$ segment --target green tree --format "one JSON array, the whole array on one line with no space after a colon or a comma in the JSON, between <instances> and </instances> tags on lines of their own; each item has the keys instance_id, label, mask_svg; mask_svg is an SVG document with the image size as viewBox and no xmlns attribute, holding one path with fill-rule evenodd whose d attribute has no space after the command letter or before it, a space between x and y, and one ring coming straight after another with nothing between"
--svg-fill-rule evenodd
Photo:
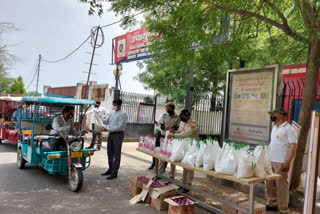
<instances>
[{"instance_id":1,"label":"green tree","mask_svg":"<svg viewBox=\"0 0 320 214\"><path fill-rule=\"evenodd\" d=\"M24 86L23 78L20 76L16 79L14 79L13 83L10 87L10 93L13 94L19 94L23 95L26 94L26 90Z\"/></svg>"},{"instance_id":2,"label":"green tree","mask_svg":"<svg viewBox=\"0 0 320 214\"><path fill-rule=\"evenodd\" d=\"M11 85L13 81L12 79L7 77L7 74L5 70L3 65L1 63L0 66L0 95L8 94L10 91L10 85Z\"/></svg>"},{"instance_id":3,"label":"green tree","mask_svg":"<svg viewBox=\"0 0 320 214\"><path fill-rule=\"evenodd\" d=\"M26 94L37 94L37 92L35 91L27 91Z\"/></svg>"},{"instance_id":4,"label":"green tree","mask_svg":"<svg viewBox=\"0 0 320 214\"><path fill-rule=\"evenodd\" d=\"M126 17L123 24L130 23L128 17L132 14L132 10L144 11L150 17L152 22L147 22L151 25L150 29L166 36L179 36L183 39L186 32L193 36L194 40L201 44L208 44L208 39L221 35L222 17L226 15L230 17L230 38L228 42L232 42L233 45L246 44L238 56L250 61L246 65L251 65L256 63L277 62L283 62L298 63L305 60L307 61L307 69L306 73L304 94L299 122L302 127L298 142L298 146L291 185L292 189L298 188L300 181L300 176L307 137L310 126L311 113L315 102L320 61L320 42L319 38L320 28L320 22L319 17L320 5L318 1L300 0L285 0L281 1L271 0L204 0L184 1L180 0L174 1L159 0L157 1L139 0L133 1L119 0L112 4L112 10ZM153 22L157 23L161 20L163 24L156 27L152 26ZM94 9L96 0L88 0ZM184 49L186 59L190 59L190 54ZM188 42L184 47L190 47ZM197 13L200 9L203 13ZM170 26L171 32L166 26ZM194 24L189 25L193 20ZM184 25L185 32L182 30ZM175 30L176 26L180 26Z\"/></svg>"},{"instance_id":5,"label":"green tree","mask_svg":"<svg viewBox=\"0 0 320 214\"><path fill-rule=\"evenodd\" d=\"M10 93L10 87L13 81L13 79L8 77L8 75L7 71L11 68L12 68L13 64L16 59L13 55L9 53L7 44L3 44L3 42L1 39L2 34L11 30L17 30L17 28L11 23L4 22L0 22L0 95L6 94Z\"/></svg>"}]
</instances>

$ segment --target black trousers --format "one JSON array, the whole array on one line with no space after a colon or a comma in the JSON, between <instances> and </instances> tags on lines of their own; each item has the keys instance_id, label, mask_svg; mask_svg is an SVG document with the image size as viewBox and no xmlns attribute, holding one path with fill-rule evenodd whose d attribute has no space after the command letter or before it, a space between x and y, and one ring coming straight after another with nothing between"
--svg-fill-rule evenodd
<instances>
[{"instance_id":1,"label":"black trousers","mask_svg":"<svg viewBox=\"0 0 320 214\"><path fill-rule=\"evenodd\" d=\"M48 140L49 146L50 144L51 151L62 151L67 149L67 147L64 139L62 138L57 138L59 139L53 138L49 138Z\"/></svg>"},{"instance_id":2,"label":"black trousers","mask_svg":"<svg viewBox=\"0 0 320 214\"><path fill-rule=\"evenodd\" d=\"M124 137L124 132L115 132L113 133L109 133L107 146L108 162L109 166L109 170L111 170L113 176L118 174L119 167L120 169L121 153L122 145Z\"/></svg>"},{"instance_id":3,"label":"black trousers","mask_svg":"<svg viewBox=\"0 0 320 214\"><path fill-rule=\"evenodd\" d=\"M90 145L91 146L93 147L94 146L96 142L96 138L98 137L97 148L101 148L102 140L102 133L100 132L93 132L92 137L92 141Z\"/></svg>"}]
</instances>

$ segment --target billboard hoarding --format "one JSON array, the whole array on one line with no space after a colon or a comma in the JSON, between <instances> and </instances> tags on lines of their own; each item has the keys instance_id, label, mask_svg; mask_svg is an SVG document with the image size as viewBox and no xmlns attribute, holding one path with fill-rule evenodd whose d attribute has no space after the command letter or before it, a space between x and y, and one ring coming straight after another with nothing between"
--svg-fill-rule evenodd
<instances>
[{"instance_id":1,"label":"billboard hoarding","mask_svg":"<svg viewBox=\"0 0 320 214\"><path fill-rule=\"evenodd\" d=\"M270 143L271 124L269 112L277 106L277 96L279 81L280 66L276 65L277 66L269 66L251 69L241 69L228 71L228 87L226 96L225 123L225 138L229 138L241 143L246 142L251 144L266 143Z\"/></svg>"}]
</instances>

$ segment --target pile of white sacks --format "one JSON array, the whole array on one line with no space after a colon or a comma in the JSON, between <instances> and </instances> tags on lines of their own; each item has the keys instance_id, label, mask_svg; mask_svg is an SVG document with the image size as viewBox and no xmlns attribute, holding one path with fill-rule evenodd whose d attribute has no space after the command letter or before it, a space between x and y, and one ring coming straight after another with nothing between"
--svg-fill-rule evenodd
<instances>
[{"instance_id":1,"label":"pile of white sacks","mask_svg":"<svg viewBox=\"0 0 320 214\"><path fill-rule=\"evenodd\" d=\"M256 146L254 150L250 150L249 145L247 144L224 143L222 149L217 141L210 138L204 141L188 138L181 139L165 140L161 142L160 149L160 154L162 157L175 162L181 162L192 167L201 167L202 165L205 171L214 170L218 173L235 176L239 178L249 178L255 176L263 178L273 173L271 165L268 146L261 146L263 145ZM143 147L142 144L138 147Z\"/></svg>"}]
</instances>

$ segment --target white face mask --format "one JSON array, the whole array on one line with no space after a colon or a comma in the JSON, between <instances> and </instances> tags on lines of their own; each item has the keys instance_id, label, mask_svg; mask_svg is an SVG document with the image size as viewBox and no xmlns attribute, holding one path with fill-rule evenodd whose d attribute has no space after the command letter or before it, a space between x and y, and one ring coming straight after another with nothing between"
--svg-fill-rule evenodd
<instances>
[{"instance_id":1,"label":"white face mask","mask_svg":"<svg viewBox=\"0 0 320 214\"><path fill-rule=\"evenodd\" d=\"M112 110L116 110L115 111L117 110L117 106L112 106Z\"/></svg>"}]
</instances>

